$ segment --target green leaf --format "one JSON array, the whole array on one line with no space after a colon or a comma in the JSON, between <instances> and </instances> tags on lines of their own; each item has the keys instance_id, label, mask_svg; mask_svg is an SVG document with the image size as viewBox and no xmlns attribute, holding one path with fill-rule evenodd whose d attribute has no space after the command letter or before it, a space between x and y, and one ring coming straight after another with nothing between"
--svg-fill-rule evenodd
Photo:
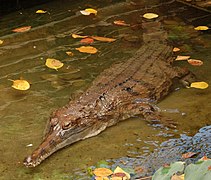
<instances>
[{"instance_id":1,"label":"green leaf","mask_svg":"<svg viewBox=\"0 0 211 180\"><path fill-rule=\"evenodd\" d=\"M172 176L173 175L178 172L183 172L184 168L184 162L178 161L180 162L177 162L171 163L169 167L162 167L158 169L155 173L152 178L152 180L170 180Z\"/></svg>"},{"instance_id":2,"label":"green leaf","mask_svg":"<svg viewBox=\"0 0 211 180\"><path fill-rule=\"evenodd\" d=\"M208 160L204 161L198 161L198 163L196 164L191 164L186 167L185 172L185 180L210 180L211 174L211 169L210 171L211 164L211 160Z\"/></svg>"},{"instance_id":3,"label":"green leaf","mask_svg":"<svg viewBox=\"0 0 211 180\"><path fill-rule=\"evenodd\" d=\"M107 161L103 160L102 160L98 162L97 161L96 167L99 168L109 168L109 165Z\"/></svg>"}]
</instances>

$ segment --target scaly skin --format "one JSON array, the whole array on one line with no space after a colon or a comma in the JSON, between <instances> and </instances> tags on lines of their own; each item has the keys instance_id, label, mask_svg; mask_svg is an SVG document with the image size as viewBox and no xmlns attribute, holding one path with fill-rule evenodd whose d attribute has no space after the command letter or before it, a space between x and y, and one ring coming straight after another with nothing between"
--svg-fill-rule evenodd
<instances>
[{"instance_id":1,"label":"scaly skin","mask_svg":"<svg viewBox=\"0 0 211 180\"><path fill-rule=\"evenodd\" d=\"M77 99L70 101L68 105L55 111L48 122L48 130L45 139L33 153L24 160L25 167L34 167L41 163L45 159L57 150L73 143L96 135L110 126L114 125L120 121L136 115L143 115L146 120L153 121L160 121L165 124L174 125L169 119L161 117L152 104L154 104L168 94L174 78L180 78L188 74L190 72L177 67L173 67L171 64L174 58L172 58L172 48L162 42L162 44L157 41L153 41L145 44L141 47L133 57L125 62L115 64L100 74L93 83L92 86Z\"/></svg>"}]
</instances>

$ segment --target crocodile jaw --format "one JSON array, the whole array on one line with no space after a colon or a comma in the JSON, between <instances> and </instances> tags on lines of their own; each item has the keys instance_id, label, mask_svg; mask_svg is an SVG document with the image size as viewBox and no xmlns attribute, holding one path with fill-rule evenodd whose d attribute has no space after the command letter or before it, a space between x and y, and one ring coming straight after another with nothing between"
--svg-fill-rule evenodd
<instances>
[{"instance_id":1,"label":"crocodile jaw","mask_svg":"<svg viewBox=\"0 0 211 180\"><path fill-rule=\"evenodd\" d=\"M74 143L83 139L84 139L97 135L107 127L107 123L97 121L94 125L85 127L73 127L65 130L58 124L47 134L45 139L44 140L39 146L32 154L25 158L23 164L27 167L34 167L38 165L44 160L52 154L58 150L64 147Z\"/></svg>"}]
</instances>

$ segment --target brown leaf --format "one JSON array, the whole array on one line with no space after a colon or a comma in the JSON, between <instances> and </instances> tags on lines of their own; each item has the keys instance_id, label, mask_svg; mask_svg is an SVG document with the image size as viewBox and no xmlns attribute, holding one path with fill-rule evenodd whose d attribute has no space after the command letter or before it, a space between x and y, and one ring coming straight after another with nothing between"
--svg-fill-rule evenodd
<instances>
[{"instance_id":1,"label":"brown leaf","mask_svg":"<svg viewBox=\"0 0 211 180\"><path fill-rule=\"evenodd\" d=\"M25 27L21 27L11 30L14 32L25 32L30 30L31 28L31 26L23 26Z\"/></svg>"},{"instance_id":2,"label":"brown leaf","mask_svg":"<svg viewBox=\"0 0 211 180\"><path fill-rule=\"evenodd\" d=\"M184 174L183 174L179 176L175 174L175 176L174 174L171 178L171 180L184 180Z\"/></svg>"},{"instance_id":3,"label":"brown leaf","mask_svg":"<svg viewBox=\"0 0 211 180\"><path fill-rule=\"evenodd\" d=\"M177 52L181 50L180 49L176 47L174 47L173 50L173 52Z\"/></svg>"},{"instance_id":4,"label":"brown leaf","mask_svg":"<svg viewBox=\"0 0 211 180\"><path fill-rule=\"evenodd\" d=\"M192 152L188 152L183 154L182 153L182 158L186 159L189 158L190 158L197 154L198 153Z\"/></svg>"},{"instance_id":5,"label":"brown leaf","mask_svg":"<svg viewBox=\"0 0 211 180\"><path fill-rule=\"evenodd\" d=\"M71 56L75 55L70 51L67 51L66 54L70 56Z\"/></svg>"},{"instance_id":6,"label":"brown leaf","mask_svg":"<svg viewBox=\"0 0 211 180\"><path fill-rule=\"evenodd\" d=\"M116 39L104 37L95 36L91 36L91 38L93 38L95 40L106 42L112 42L116 41Z\"/></svg>"},{"instance_id":7,"label":"brown leaf","mask_svg":"<svg viewBox=\"0 0 211 180\"><path fill-rule=\"evenodd\" d=\"M75 34L73 32L72 37L75 38L87 38L89 36L86 36Z\"/></svg>"},{"instance_id":8,"label":"brown leaf","mask_svg":"<svg viewBox=\"0 0 211 180\"><path fill-rule=\"evenodd\" d=\"M124 20L116 20L115 19L114 24L122 26L130 26L130 24L126 24Z\"/></svg>"},{"instance_id":9,"label":"brown leaf","mask_svg":"<svg viewBox=\"0 0 211 180\"><path fill-rule=\"evenodd\" d=\"M203 61L195 59L188 59L188 61L187 59L188 63L194 66L199 66L203 65Z\"/></svg>"},{"instance_id":10,"label":"brown leaf","mask_svg":"<svg viewBox=\"0 0 211 180\"><path fill-rule=\"evenodd\" d=\"M94 39L88 37L86 38L81 40L80 42L86 44L90 44L94 42Z\"/></svg>"}]
</instances>

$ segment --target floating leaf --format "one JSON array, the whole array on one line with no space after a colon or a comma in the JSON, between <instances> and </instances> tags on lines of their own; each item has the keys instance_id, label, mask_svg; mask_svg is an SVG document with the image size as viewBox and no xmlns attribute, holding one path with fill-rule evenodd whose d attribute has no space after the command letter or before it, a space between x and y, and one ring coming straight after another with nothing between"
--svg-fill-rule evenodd
<instances>
[{"instance_id":1,"label":"floating leaf","mask_svg":"<svg viewBox=\"0 0 211 180\"><path fill-rule=\"evenodd\" d=\"M173 50L173 52L177 52L181 50L180 49L176 47L174 47Z\"/></svg>"},{"instance_id":2,"label":"floating leaf","mask_svg":"<svg viewBox=\"0 0 211 180\"><path fill-rule=\"evenodd\" d=\"M112 42L116 41L116 39L104 37L95 36L91 36L91 38L94 38L92 39L104 42Z\"/></svg>"},{"instance_id":3,"label":"floating leaf","mask_svg":"<svg viewBox=\"0 0 211 180\"><path fill-rule=\"evenodd\" d=\"M207 30L210 28L206 26L198 26L193 29L200 31Z\"/></svg>"},{"instance_id":4,"label":"floating leaf","mask_svg":"<svg viewBox=\"0 0 211 180\"><path fill-rule=\"evenodd\" d=\"M182 158L186 159L189 158L190 158L196 155L198 153L192 152L188 152L183 154L182 153Z\"/></svg>"},{"instance_id":5,"label":"floating leaf","mask_svg":"<svg viewBox=\"0 0 211 180\"><path fill-rule=\"evenodd\" d=\"M30 30L31 28L31 26L23 26L25 27L21 27L11 30L14 32L25 32Z\"/></svg>"},{"instance_id":6,"label":"floating leaf","mask_svg":"<svg viewBox=\"0 0 211 180\"><path fill-rule=\"evenodd\" d=\"M0 45L3 44L4 41L2 40L0 40Z\"/></svg>"},{"instance_id":7,"label":"floating leaf","mask_svg":"<svg viewBox=\"0 0 211 180\"><path fill-rule=\"evenodd\" d=\"M85 36L74 34L72 34L72 37L75 38L87 38L89 36Z\"/></svg>"},{"instance_id":8,"label":"floating leaf","mask_svg":"<svg viewBox=\"0 0 211 180\"><path fill-rule=\"evenodd\" d=\"M178 57L174 60L178 61L183 60L187 60L191 57L189 56L177 56Z\"/></svg>"},{"instance_id":9,"label":"floating leaf","mask_svg":"<svg viewBox=\"0 0 211 180\"><path fill-rule=\"evenodd\" d=\"M118 165L114 171L114 174L119 173L124 173L126 175L127 179L130 179L130 174L126 172L121 168L120 168Z\"/></svg>"},{"instance_id":10,"label":"floating leaf","mask_svg":"<svg viewBox=\"0 0 211 180\"><path fill-rule=\"evenodd\" d=\"M124 20L116 20L115 19L114 24L122 26L130 26L130 24L126 24Z\"/></svg>"},{"instance_id":11,"label":"floating leaf","mask_svg":"<svg viewBox=\"0 0 211 180\"><path fill-rule=\"evenodd\" d=\"M74 54L72 52L68 51L65 53L70 56L73 56Z\"/></svg>"},{"instance_id":12,"label":"floating leaf","mask_svg":"<svg viewBox=\"0 0 211 180\"><path fill-rule=\"evenodd\" d=\"M109 169L107 168L97 168L93 171L94 175L101 177L106 177L111 175L112 174L114 173Z\"/></svg>"},{"instance_id":13,"label":"floating leaf","mask_svg":"<svg viewBox=\"0 0 211 180\"><path fill-rule=\"evenodd\" d=\"M195 82L191 83L190 87L195 88L202 89L206 89L209 85L205 82Z\"/></svg>"},{"instance_id":14,"label":"floating leaf","mask_svg":"<svg viewBox=\"0 0 211 180\"><path fill-rule=\"evenodd\" d=\"M79 42L86 44L90 44L94 42L94 39L88 37L83 39Z\"/></svg>"},{"instance_id":15,"label":"floating leaf","mask_svg":"<svg viewBox=\"0 0 211 180\"><path fill-rule=\"evenodd\" d=\"M39 14L44 14L48 11L41 10L37 10L36 13Z\"/></svg>"},{"instance_id":16,"label":"floating leaf","mask_svg":"<svg viewBox=\"0 0 211 180\"><path fill-rule=\"evenodd\" d=\"M79 11L82 12L80 13L87 16L88 15L92 14L97 15L97 10L90 8L88 8L84 10Z\"/></svg>"},{"instance_id":17,"label":"floating leaf","mask_svg":"<svg viewBox=\"0 0 211 180\"><path fill-rule=\"evenodd\" d=\"M152 13L145 13L143 16L144 18L149 19L153 19L158 17L158 14Z\"/></svg>"},{"instance_id":18,"label":"floating leaf","mask_svg":"<svg viewBox=\"0 0 211 180\"><path fill-rule=\"evenodd\" d=\"M77 50L81 52L86 53L94 54L98 51L95 47L89 46L82 46L78 48L74 48Z\"/></svg>"},{"instance_id":19,"label":"floating leaf","mask_svg":"<svg viewBox=\"0 0 211 180\"><path fill-rule=\"evenodd\" d=\"M201 66L203 63L203 61L194 59L188 59L188 61L187 59L188 63L194 66Z\"/></svg>"},{"instance_id":20,"label":"floating leaf","mask_svg":"<svg viewBox=\"0 0 211 180\"><path fill-rule=\"evenodd\" d=\"M28 90L30 87L30 85L28 81L24 80L9 80L13 82L12 88L13 87L14 89L21 90Z\"/></svg>"},{"instance_id":21,"label":"floating leaf","mask_svg":"<svg viewBox=\"0 0 211 180\"><path fill-rule=\"evenodd\" d=\"M57 69L61 68L64 64L58 60L57 59L47 58L46 61L45 65L50 68L53 69L57 70Z\"/></svg>"},{"instance_id":22,"label":"floating leaf","mask_svg":"<svg viewBox=\"0 0 211 180\"><path fill-rule=\"evenodd\" d=\"M96 180L109 180L109 178L107 177L96 176L95 179Z\"/></svg>"}]
</instances>

